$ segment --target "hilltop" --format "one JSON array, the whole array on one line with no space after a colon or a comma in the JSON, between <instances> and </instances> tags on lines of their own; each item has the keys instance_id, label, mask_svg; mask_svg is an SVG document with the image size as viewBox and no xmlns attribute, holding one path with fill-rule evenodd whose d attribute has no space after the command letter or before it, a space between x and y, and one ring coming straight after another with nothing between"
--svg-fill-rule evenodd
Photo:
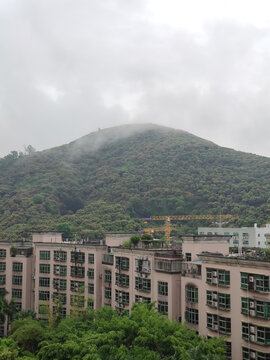
<instances>
[{"instance_id":1,"label":"hilltop","mask_svg":"<svg viewBox=\"0 0 270 360\"><path fill-rule=\"evenodd\" d=\"M69 223L76 235L98 238L106 231L134 231L140 229L142 225L140 218L145 216L154 215L202 213L226 213L239 214L238 225L264 224L268 221L270 213L270 159L222 147L183 131L150 124L120 126L94 132L68 144L26 156L20 156L14 152L0 160L0 231L3 237L12 239L15 234L21 234L31 230L49 230L59 228L59 224Z\"/></svg>"}]
</instances>

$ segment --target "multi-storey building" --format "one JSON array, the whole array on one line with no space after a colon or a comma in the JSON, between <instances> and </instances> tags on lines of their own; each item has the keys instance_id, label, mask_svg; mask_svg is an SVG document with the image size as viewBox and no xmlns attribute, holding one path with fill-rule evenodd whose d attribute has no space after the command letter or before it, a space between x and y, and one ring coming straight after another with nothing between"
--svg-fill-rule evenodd
<instances>
[{"instance_id":1,"label":"multi-storey building","mask_svg":"<svg viewBox=\"0 0 270 360\"><path fill-rule=\"evenodd\" d=\"M264 248L270 246L267 242L266 235L270 233L270 224L268 224L264 227L257 227L257 224L254 224L254 227L229 228L228 227L222 228L224 227L198 227L198 235L224 235L231 236L230 245L232 247L240 247L238 248L247 247L254 247Z\"/></svg>"},{"instance_id":2,"label":"multi-storey building","mask_svg":"<svg viewBox=\"0 0 270 360\"><path fill-rule=\"evenodd\" d=\"M227 358L233 360L246 359L270 360L270 264L262 258L258 259L229 255L229 236L182 236L182 250L147 247L127 248L122 247L123 242L130 238L131 234L107 234L105 242L70 242L62 241L61 234L52 232L44 234L33 234L33 242L0 243L0 288L5 288L8 292L7 299L15 298L18 308L34 310L39 318L48 317L48 311L56 311L58 298L62 305L61 309L63 316L87 307L98 308L108 304L120 312L128 312L134 302L155 302L157 309L160 313L168 314L169 318L186 323L188 327L196 330L199 334L207 336L224 336L227 343ZM2 322L0 329L2 335L6 332L7 325Z\"/></svg>"},{"instance_id":3,"label":"multi-storey building","mask_svg":"<svg viewBox=\"0 0 270 360\"><path fill-rule=\"evenodd\" d=\"M190 261L184 261L181 282L181 299L182 306L181 313L185 315L187 326L194 329L200 334L208 337L217 336L224 336L227 343L227 356L235 360L241 359L246 360L250 359L265 360L270 360L270 263L264 259L240 256L231 256L226 251L222 254L204 252L200 253L196 251L200 245L200 237L193 237L193 248L190 241L183 241L183 253L192 253Z\"/></svg>"}]
</instances>

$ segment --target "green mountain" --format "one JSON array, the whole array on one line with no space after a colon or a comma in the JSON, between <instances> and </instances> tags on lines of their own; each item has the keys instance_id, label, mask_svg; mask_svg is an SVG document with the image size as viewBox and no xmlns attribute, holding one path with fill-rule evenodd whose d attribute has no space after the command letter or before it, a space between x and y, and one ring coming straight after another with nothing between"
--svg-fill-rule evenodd
<instances>
[{"instance_id":1,"label":"green mountain","mask_svg":"<svg viewBox=\"0 0 270 360\"><path fill-rule=\"evenodd\" d=\"M31 230L41 230L66 229L69 223L74 235L100 238L105 231L133 231L142 228L140 218L151 215L224 213L239 214L236 224L243 225L263 224L270 220L270 158L245 153L222 147L183 131L149 124L143 125L127 125L97 131L66 145L40 152L36 152L24 156L15 152L0 160L0 231L2 238L12 238L19 234L25 235ZM195 227L197 222L189 225Z\"/></svg>"}]
</instances>

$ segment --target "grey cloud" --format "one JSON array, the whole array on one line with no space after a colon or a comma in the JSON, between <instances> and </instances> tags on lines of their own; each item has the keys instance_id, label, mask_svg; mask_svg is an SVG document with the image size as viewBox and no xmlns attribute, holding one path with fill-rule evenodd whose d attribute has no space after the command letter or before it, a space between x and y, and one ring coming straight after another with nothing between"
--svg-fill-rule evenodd
<instances>
[{"instance_id":1,"label":"grey cloud","mask_svg":"<svg viewBox=\"0 0 270 360\"><path fill-rule=\"evenodd\" d=\"M132 122L152 122L185 130L225 146L270 156L267 141L262 141L256 132L262 133L265 140L270 127L268 119L269 109L269 28L258 28L225 20L206 24L201 39L184 29L171 29L166 26L152 23L146 18L145 1L103 0L81 1L65 0L15 1L7 0L0 3L0 156L14 149L20 150L24 144L31 144L38 150L68 142L97 129Z\"/></svg>"}]
</instances>

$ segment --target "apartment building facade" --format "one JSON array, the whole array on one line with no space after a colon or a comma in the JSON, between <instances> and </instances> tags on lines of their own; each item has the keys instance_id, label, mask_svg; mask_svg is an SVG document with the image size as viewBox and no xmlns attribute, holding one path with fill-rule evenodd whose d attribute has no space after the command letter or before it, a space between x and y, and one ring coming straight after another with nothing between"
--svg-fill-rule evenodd
<instances>
[{"instance_id":1,"label":"apartment building facade","mask_svg":"<svg viewBox=\"0 0 270 360\"><path fill-rule=\"evenodd\" d=\"M170 319L180 321L204 336L224 336L227 343L227 358L233 360L246 359L270 360L270 263L261 259L244 258L240 256L234 257L229 254L229 236L182 236L182 251L175 249L135 248L130 249L121 246L132 234L107 234L105 243L92 244L88 243L74 243L62 241L61 233L53 233L33 234L33 242L0 243L0 287L8 291L7 299L15 298L18 308L34 310L39 318L46 318L49 307L52 312L56 310L58 298L61 302L63 316L87 307L98 308L107 305L117 309L119 313L130 311L134 302L155 302L157 310L161 313L167 314ZM0 326L1 336L6 332L6 324L2 322Z\"/></svg>"},{"instance_id":2,"label":"apartment building facade","mask_svg":"<svg viewBox=\"0 0 270 360\"><path fill-rule=\"evenodd\" d=\"M263 259L255 259L251 257L232 257L228 253L218 254L205 252L197 253L195 244L191 261L184 261L181 282L181 312L184 316L187 326L196 330L200 334L208 337L217 336L224 336L227 344L227 357L235 360L241 359L246 360L252 359L263 360L270 360L270 263ZM187 242L183 246L183 253L191 251L191 245Z\"/></svg>"}]
</instances>

